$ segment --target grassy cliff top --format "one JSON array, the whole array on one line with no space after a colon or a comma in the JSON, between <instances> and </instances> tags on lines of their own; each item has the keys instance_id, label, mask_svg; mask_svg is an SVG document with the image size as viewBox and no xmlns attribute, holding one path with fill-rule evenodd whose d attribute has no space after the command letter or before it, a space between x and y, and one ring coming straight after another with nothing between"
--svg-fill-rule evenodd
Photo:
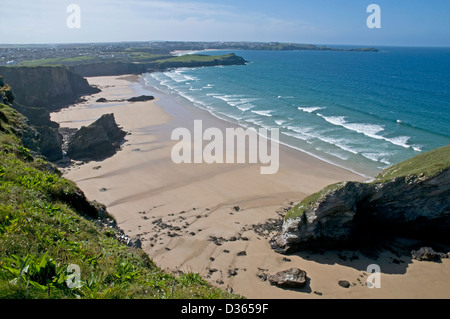
<instances>
[{"instance_id":1,"label":"grassy cliff top","mask_svg":"<svg viewBox=\"0 0 450 319\"><path fill-rule=\"evenodd\" d=\"M304 215L305 212L311 209L315 206L318 201L328 194L339 189L345 185L345 183L337 183L328 186L324 188L318 192L310 195L305 198L298 204L295 207L288 211L285 217L285 220L290 219L297 218Z\"/></svg>"},{"instance_id":2,"label":"grassy cliff top","mask_svg":"<svg viewBox=\"0 0 450 319\"><path fill-rule=\"evenodd\" d=\"M450 167L450 145L448 145L429 152L421 154L398 164L392 166L386 169L376 177L374 183L386 182L395 178L413 175L418 176L422 174L427 177L430 177L449 167Z\"/></svg>"},{"instance_id":3,"label":"grassy cliff top","mask_svg":"<svg viewBox=\"0 0 450 319\"><path fill-rule=\"evenodd\" d=\"M99 225L92 213L86 213L81 204L90 205L74 183L61 177L60 173L47 161L33 156L21 143L16 133L19 127L26 125L25 118L7 105L0 104L1 115L0 120L3 129L0 133L0 299L15 298L86 298L90 299L103 298L111 299L146 298L154 299L165 298L175 299L220 298L239 298L212 286L197 274L189 273L176 276L164 272L155 265L141 249L128 247L117 240L113 229ZM77 265L80 270L81 288L68 288L67 281L70 275L68 265Z\"/></svg>"},{"instance_id":4,"label":"grassy cliff top","mask_svg":"<svg viewBox=\"0 0 450 319\"><path fill-rule=\"evenodd\" d=\"M397 178L403 178L409 176L414 176L431 177L437 174L443 170L450 167L450 145L425 153L421 154L386 169L376 177L372 184L385 183ZM297 218L303 215L307 211L314 207L320 199L324 198L328 194L345 186L345 183L336 183L338 184L329 185L318 192L308 196L286 214L285 219Z\"/></svg>"},{"instance_id":5,"label":"grassy cliff top","mask_svg":"<svg viewBox=\"0 0 450 319\"><path fill-rule=\"evenodd\" d=\"M23 67L50 66L72 66L81 64L104 63L112 63L116 62L129 63L144 63L155 62L159 63L174 62L196 62L198 63L207 62L229 58L232 54L212 56L197 54L177 56L166 54L155 54L142 51L134 51L126 50L122 52L115 52L111 54L103 56L91 55L85 55L69 57L55 57L21 61L17 65L7 66L12 68Z\"/></svg>"}]
</instances>

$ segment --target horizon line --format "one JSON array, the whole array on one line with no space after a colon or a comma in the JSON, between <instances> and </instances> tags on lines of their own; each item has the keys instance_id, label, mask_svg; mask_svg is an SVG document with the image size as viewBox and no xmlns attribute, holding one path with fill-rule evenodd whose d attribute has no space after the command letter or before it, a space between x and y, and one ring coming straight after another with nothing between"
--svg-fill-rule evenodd
<instances>
[{"instance_id":1,"label":"horizon line","mask_svg":"<svg viewBox=\"0 0 450 319\"><path fill-rule=\"evenodd\" d=\"M125 40L123 41L109 41L103 42L99 41L93 42L66 42L32 43L0 43L0 46L6 47L7 46L36 46L59 45L70 45L103 44L147 43L171 42L192 43L260 43L264 43L299 44L303 45L326 46L349 46L372 47L393 47L416 48L450 48L450 45L425 45L421 44L415 45L406 45L384 44L353 44L331 43L313 43L299 42L277 41L255 41L241 40L223 41L219 40L211 41L213 40L203 41L177 40Z\"/></svg>"}]
</instances>

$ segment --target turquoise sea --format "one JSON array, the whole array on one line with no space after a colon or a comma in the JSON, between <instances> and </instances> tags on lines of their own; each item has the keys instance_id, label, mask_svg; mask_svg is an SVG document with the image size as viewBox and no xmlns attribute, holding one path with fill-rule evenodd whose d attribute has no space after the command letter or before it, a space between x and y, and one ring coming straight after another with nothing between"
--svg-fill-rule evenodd
<instances>
[{"instance_id":1,"label":"turquoise sea","mask_svg":"<svg viewBox=\"0 0 450 319\"><path fill-rule=\"evenodd\" d=\"M250 62L244 66L190 68L145 74L145 81L149 85L174 96L182 102L191 104L227 121L246 127L280 128L280 143L310 154L318 158L352 170L367 176L373 176L385 168L416 155L450 143L450 48L417 48L379 47L380 52L296 51L232 51ZM210 55L229 53L231 51L208 51Z\"/></svg>"}]
</instances>

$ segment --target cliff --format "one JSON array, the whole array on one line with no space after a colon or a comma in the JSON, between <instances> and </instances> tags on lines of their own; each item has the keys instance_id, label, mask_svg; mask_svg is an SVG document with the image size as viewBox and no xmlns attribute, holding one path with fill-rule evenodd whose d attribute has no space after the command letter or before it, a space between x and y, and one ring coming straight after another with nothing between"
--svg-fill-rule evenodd
<instances>
[{"instance_id":1,"label":"cliff","mask_svg":"<svg viewBox=\"0 0 450 319\"><path fill-rule=\"evenodd\" d=\"M101 62L97 63L91 63L74 65L67 68L74 73L80 75L84 77L101 76L110 76L132 74L138 74L145 73L149 67L144 63L137 63L115 62Z\"/></svg>"},{"instance_id":2,"label":"cliff","mask_svg":"<svg viewBox=\"0 0 450 319\"><path fill-rule=\"evenodd\" d=\"M50 160L57 160L62 157L61 146L61 137L58 132L59 125L50 121L49 111L38 108L29 108L15 103L15 95L9 85L5 84L2 77L0 75L0 104L5 104L20 112L13 118L18 119L10 128L14 134L20 138L23 145L33 151L34 153L44 155ZM0 115L2 119L8 123L8 118L2 112ZM0 126L0 131L6 132L5 131L4 127ZM31 122L28 118L33 119L33 126L30 126ZM24 112L27 116L22 116Z\"/></svg>"},{"instance_id":3,"label":"cliff","mask_svg":"<svg viewBox=\"0 0 450 319\"><path fill-rule=\"evenodd\" d=\"M86 79L62 66L39 66L37 67L0 67L0 74L9 85L14 88L14 92L16 97L16 103L31 107L45 108L49 111L53 111L73 103L81 96L99 92L99 90L90 86Z\"/></svg>"},{"instance_id":4,"label":"cliff","mask_svg":"<svg viewBox=\"0 0 450 319\"><path fill-rule=\"evenodd\" d=\"M287 213L280 233L271 240L272 248L282 253L311 248L332 248L353 246L361 240L385 236L401 236L409 238L449 242L450 220L450 145L418 156L389 168L382 173L371 183L344 182L329 186L319 192L308 197Z\"/></svg>"},{"instance_id":5,"label":"cliff","mask_svg":"<svg viewBox=\"0 0 450 319\"><path fill-rule=\"evenodd\" d=\"M60 125L50 120L50 112L69 104L73 104L81 95L96 93L99 90L90 86L86 79L77 74L70 72L64 67L55 67L48 66L44 67L0 67L0 73L5 81L14 88L13 101L10 105L28 118L29 123L36 129L38 136L36 145L31 144L25 140L23 142L31 149L45 156L52 161L56 161L62 159L62 137L58 130Z\"/></svg>"}]
</instances>

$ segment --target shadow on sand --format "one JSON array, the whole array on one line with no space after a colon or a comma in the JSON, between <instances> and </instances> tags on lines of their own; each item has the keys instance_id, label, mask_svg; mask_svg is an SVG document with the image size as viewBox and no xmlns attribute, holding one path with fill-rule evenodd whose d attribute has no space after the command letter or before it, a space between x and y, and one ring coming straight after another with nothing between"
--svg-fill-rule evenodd
<instances>
[{"instance_id":1,"label":"shadow on sand","mask_svg":"<svg viewBox=\"0 0 450 319\"><path fill-rule=\"evenodd\" d=\"M337 264L353 268L359 271L366 272L372 272L367 268L371 265L378 265L382 274L405 274L409 265L412 261L411 251L420 249L422 247L431 247L440 252L446 252L450 251L450 245L439 243L422 241L404 238L387 238L361 242L351 248L326 250L322 249L300 251L290 254L292 256L297 256L303 259L313 261L322 264L333 265ZM442 262L438 260L433 262Z\"/></svg>"}]
</instances>

